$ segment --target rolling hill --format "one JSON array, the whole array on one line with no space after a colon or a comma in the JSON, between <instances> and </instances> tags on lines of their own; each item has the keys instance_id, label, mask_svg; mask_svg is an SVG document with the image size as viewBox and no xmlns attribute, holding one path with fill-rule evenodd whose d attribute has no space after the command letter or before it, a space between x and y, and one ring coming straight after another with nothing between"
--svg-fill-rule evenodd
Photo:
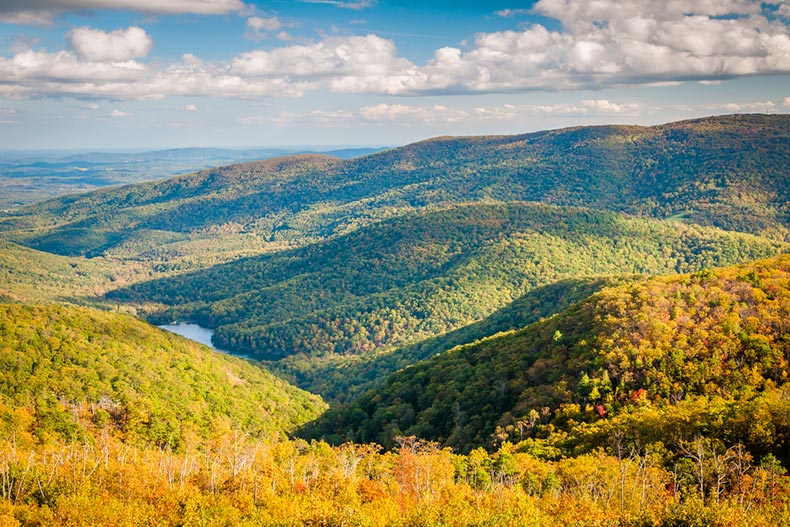
<instances>
[{"instance_id":1,"label":"rolling hill","mask_svg":"<svg viewBox=\"0 0 790 527\"><path fill-rule=\"evenodd\" d=\"M574 455L607 445L616 432L642 446L659 441L672 451L696 436L713 436L729 445L741 442L757 457L771 453L787 463L790 438L790 403L786 397L790 374L790 257L782 256L771 260L688 275L644 278L604 288L549 319L450 350L401 371L347 405L329 411L305 432L340 441L378 442L389 446L396 435L416 435L465 451L507 439L518 441L529 438L526 445L549 456Z\"/></svg>"},{"instance_id":2,"label":"rolling hill","mask_svg":"<svg viewBox=\"0 0 790 527\"><path fill-rule=\"evenodd\" d=\"M152 321L189 320L217 330L213 339L221 347L271 361L295 354L315 356L363 354L428 338L480 320L532 288L566 278L621 273L660 273L683 272L773 256L787 245L753 236L672 222L627 217L616 213L527 203L466 205L402 215L305 248L236 261L193 273L139 284L109 293L109 299L150 309Z\"/></svg>"},{"instance_id":3,"label":"rolling hill","mask_svg":"<svg viewBox=\"0 0 790 527\"><path fill-rule=\"evenodd\" d=\"M221 254L227 259L310 243L402 212L430 206L482 201L537 201L558 205L582 206L657 218L675 217L693 223L786 239L790 234L790 182L786 168L790 162L790 117L783 115L740 115L707 118L652 127L618 126L582 127L511 136L438 138L350 160L318 155L306 155L240 164L156 182L99 191L81 196L70 196L8 212L0 220L0 231L6 239L37 249L69 255L109 255L142 259L154 266L170 266L174 271L213 265Z\"/></svg>"},{"instance_id":4,"label":"rolling hill","mask_svg":"<svg viewBox=\"0 0 790 527\"><path fill-rule=\"evenodd\" d=\"M348 402L371 388L380 384L390 375L401 369L459 345L468 344L498 333L519 329L539 320L553 315L604 287L631 278L626 276L606 276L608 277L566 279L533 289L482 320L436 336L376 353L353 356L334 355L322 357L295 355L267 364L285 377L334 403Z\"/></svg>"},{"instance_id":5,"label":"rolling hill","mask_svg":"<svg viewBox=\"0 0 790 527\"><path fill-rule=\"evenodd\" d=\"M86 428L112 426L129 439L177 446L189 432L208 438L213 427L225 425L255 435L290 431L320 414L326 408L320 398L297 389L255 365L240 359L216 353L201 345L149 325L133 317L85 308L51 305L46 306L0 304L0 422L14 430L20 422L20 412L30 414L27 430L44 441L48 437L70 439L83 433Z\"/></svg>"},{"instance_id":6,"label":"rolling hill","mask_svg":"<svg viewBox=\"0 0 790 527\"><path fill-rule=\"evenodd\" d=\"M61 198L0 214L0 302L0 362L0 525L117 525L132 522L162 525L747 525L787 524L790 423L790 140L790 116L719 116L652 127L618 126L582 127L512 136L438 138L354 159L309 154L240 164L159 181ZM262 359L262 364L226 356L114 311L132 312L154 322L188 320L216 329L215 344ZM299 388L263 368L295 381Z\"/></svg>"}]
</instances>

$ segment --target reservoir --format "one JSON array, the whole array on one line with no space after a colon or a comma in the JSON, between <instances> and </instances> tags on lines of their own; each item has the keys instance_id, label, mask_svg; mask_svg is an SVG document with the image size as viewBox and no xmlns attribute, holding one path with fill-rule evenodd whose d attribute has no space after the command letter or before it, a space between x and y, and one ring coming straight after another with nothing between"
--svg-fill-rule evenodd
<instances>
[{"instance_id":1,"label":"reservoir","mask_svg":"<svg viewBox=\"0 0 790 527\"><path fill-rule=\"evenodd\" d=\"M169 324L156 326L162 329L166 330L205 345L214 350L225 354L234 356L251 360L256 360L251 357L220 349L214 346L211 339L214 333L214 331L192 323L179 323L175 324Z\"/></svg>"}]
</instances>

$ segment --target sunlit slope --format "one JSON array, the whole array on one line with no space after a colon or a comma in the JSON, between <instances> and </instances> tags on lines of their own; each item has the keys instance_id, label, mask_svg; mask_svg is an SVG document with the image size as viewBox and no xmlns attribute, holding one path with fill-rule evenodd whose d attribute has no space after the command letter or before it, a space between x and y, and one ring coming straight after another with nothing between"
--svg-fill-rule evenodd
<instances>
[{"instance_id":1,"label":"sunlit slope","mask_svg":"<svg viewBox=\"0 0 790 527\"><path fill-rule=\"evenodd\" d=\"M215 340L219 345L264 359L277 359L298 353L316 356L362 354L431 337L480 320L532 288L567 278L619 273L661 273L684 272L772 256L786 248L784 244L753 236L674 222L628 217L612 212L524 203L466 205L403 215L318 244L286 252L246 259L181 276L139 284L110 294L111 300L139 304L150 310L153 321L188 319L216 329Z\"/></svg>"},{"instance_id":2,"label":"sunlit slope","mask_svg":"<svg viewBox=\"0 0 790 527\"><path fill-rule=\"evenodd\" d=\"M531 447L550 456L570 455L597 447L610 447L615 436L644 445L660 441L670 449L677 449L680 441L703 435L729 445L742 442L758 457L770 452L786 461L790 439L790 401L786 398L790 373L790 257L782 256L771 260L688 275L638 279L603 289L551 318L514 331L450 350L392 375L386 382L347 405L329 412L306 432L337 440L373 441L391 445L396 435L416 435L461 449L531 438Z\"/></svg>"},{"instance_id":3,"label":"sunlit slope","mask_svg":"<svg viewBox=\"0 0 790 527\"><path fill-rule=\"evenodd\" d=\"M432 205L485 200L528 201L599 208L658 218L677 217L684 221L782 238L788 237L790 192L790 116L784 115L739 115L714 117L651 127L621 126L579 127L520 135L433 139L352 160L306 155L234 165L167 180L67 197L7 213L0 221L0 228L8 239L39 249L62 254L136 256L179 271L294 244L301 245L401 212Z\"/></svg>"},{"instance_id":4,"label":"sunlit slope","mask_svg":"<svg viewBox=\"0 0 790 527\"><path fill-rule=\"evenodd\" d=\"M351 356L333 355L318 357L302 355L294 355L270 364L289 378L293 378L298 385L314 393L319 393L331 403L347 402L382 382L391 374L405 367L457 346L471 343L498 333L518 329L559 312L606 286L628 280L626 276L596 277L566 279L533 289L481 320L451 331L414 343L388 349L382 352Z\"/></svg>"},{"instance_id":5,"label":"sunlit slope","mask_svg":"<svg viewBox=\"0 0 790 527\"><path fill-rule=\"evenodd\" d=\"M162 443L181 441L188 432L206 436L217 426L230 426L242 432L259 434L289 431L318 415L326 407L321 400L288 384L250 362L217 353L206 347L154 327L131 316L103 312L87 308L0 304L0 413L11 420L22 409L33 414L28 428L40 436L73 436L90 423L97 426L112 426L129 437Z\"/></svg>"}]
</instances>

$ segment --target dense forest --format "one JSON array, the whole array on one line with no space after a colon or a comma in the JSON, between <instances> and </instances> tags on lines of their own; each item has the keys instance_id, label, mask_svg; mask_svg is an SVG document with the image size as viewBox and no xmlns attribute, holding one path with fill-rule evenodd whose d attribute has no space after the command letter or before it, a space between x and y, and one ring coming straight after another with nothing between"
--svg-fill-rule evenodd
<instances>
[{"instance_id":1,"label":"dense forest","mask_svg":"<svg viewBox=\"0 0 790 527\"><path fill-rule=\"evenodd\" d=\"M392 447L397 436L416 435L463 451L498 444L503 440L528 442L529 450L554 459L601 449L618 432L625 442L659 443L671 451L699 436L744 446L755 458L771 454L790 464L790 401L787 396L790 368L790 257L782 256L773 260L681 276L640 279L606 287L548 319L451 350L392 375L385 383L348 404L331 410L315 424L309 425L306 433L339 441L375 442Z\"/></svg>"},{"instance_id":2,"label":"dense forest","mask_svg":"<svg viewBox=\"0 0 790 527\"><path fill-rule=\"evenodd\" d=\"M307 155L240 164L165 180L70 196L7 212L0 220L0 231L6 239L37 249L67 255L143 258L153 266L177 272L296 245L302 245L407 211L430 206L473 201L538 201L552 204L590 207L658 218L678 217L690 222L785 239L790 235L788 219L790 146L787 140L790 122L786 115L744 115L714 117L653 127L616 126L580 127L514 136L494 136L470 138L438 138L351 160Z\"/></svg>"},{"instance_id":3,"label":"dense forest","mask_svg":"<svg viewBox=\"0 0 790 527\"><path fill-rule=\"evenodd\" d=\"M661 410L659 398L644 393L629 404L598 381L582 382L574 395L595 404L594 390L603 390L612 418L589 419L590 410L574 404L562 406L550 423L540 414L533 426L565 437L543 439L524 424L526 438L514 439L501 432L496 447L460 453L414 436L397 436L387 450L373 443L340 445L286 438L275 424L278 413L294 408L290 423L278 421L285 430L320 410L320 402L285 386L243 360L225 357L129 317L80 308L6 305L2 306L0 410L0 521L3 525L106 526L151 524L167 526L194 525L298 526L302 525L417 526L514 525L609 525L640 526L712 525L789 526L790 489L781 460L769 450L783 448L788 428L787 398L766 386L713 385L727 375L710 378L711 390L753 392L749 402L733 410L723 398L702 401L686 395L671 414ZM776 264L668 279L654 279L632 286L614 286L591 296L598 304L621 300L615 292L671 285L685 293L705 291L702 281L746 279L780 304L787 293L788 258ZM771 374L771 354L743 355L754 364L750 381ZM756 318L768 325L778 323L777 314L757 293ZM730 443L726 430L750 430L749 443ZM663 443L668 428L677 441ZM570 455L557 453L577 441ZM755 450L754 443L762 441L763 451ZM706 298L690 305L709 305Z\"/></svg>"},{"instance_id":4,"label":"dense forest","mask_svg":"<svg viewBox=\"0 0 790 527\"><path fill-rule=\"evenodd\" d=\"M87 432L73 416L90 415L89 430L113 422L124 436L158 444L179 445L189 433L207 437L212 428L218 426L232 427L253 434L289 431L315 417L326 407L320 398L297 389L257 366L240 359L216 353L201 345L149 325L134 317L77 307L0 304L0 422L5 423L4 437L19 425L42 441L51 436L71 440L80 438Z\"/></svg>"},{"instance_id":5,"label":"dense forest","mask_svg":"<svg viewBox=\"0 0 790 527\"><path fill-rule=\"evenodd\" d=\"M790 526L790 170L790 116L741 114L653 126L579 127L513 136L438 138L353 159L305 154L233 165L164 180L63 197L0 214L0 525L483 526ZM214 344L253 360L223 355L149 324L188 320L215 329Z\"/></svg>"},{"instance_id":6,"label":"dense forest","mask_svg":"<svg viewBox=\"0 0 790 527\"><path fill-rule=\"evenodd\" d=\"M346 402L370 388L381 383L391 374L405 367L457 346L470 343L495 334L524 327L543 318L549 317L607 285L634 278L630 276L609 276L604 278L586 278L561 280L532 290L482 320L436 336L381 352L350 356L336 355L317 357L294 355L275 362L267 361L266 365L302 386L309 387L310 391L320 394L330 402Z\"/></svg>"},{"instance_id":7,"label":"dense forest","mask_svg":"<svg viewBox=\"0 0 790 527\"><path fill-rule=\"evenodd\" d=\"M152 321L191 320L216 329L215 342L221 347L263 359L276 359L295 354L315 356L363 354L437 335L478 321L532 288L566 278L617 273L657 273L680 272L768 257L788 248L786 244L748 235L680 223L627 217L618 213L526 203L476 204L402 215L308 247L242 260L185 275L140 284L110 293L109 299L152 309Z\"/></svg>"}]
</instances>

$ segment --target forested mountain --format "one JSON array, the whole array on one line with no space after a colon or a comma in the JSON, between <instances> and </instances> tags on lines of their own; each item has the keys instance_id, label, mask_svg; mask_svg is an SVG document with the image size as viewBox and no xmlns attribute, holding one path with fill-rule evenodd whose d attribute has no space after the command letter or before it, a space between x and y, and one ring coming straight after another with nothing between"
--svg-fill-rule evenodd
<instances>
[{"instance_id":1,"label":"forested mountain","mask_svg":"<svg viewBox=\"0 0 790 527\"><path fill-rule=\"evenodd\" d=\"M399 346L382 352L351 356L339 355L316 357L302 354L290 356L276 362L266 362L274 369L310 391L321 394L324 398L336 403L350 401L373 386L380 384L392 373L459 345L468 344L495 334L520 328L557 313L605 286L634 278L629 274L599 278L580 278L560 280L531 290L484 319L445 333L410 344Z\"/></svg>"},{"instance_id":2,"label":"forested mountain","mask_svg":"<svg viewBox=\"0 0 790 527\"><path fill-rule=\"evenodd\" d=\"M215 342L221 347L267 360L297 354L314 356L362 354L434 336L481 319L532 288L566 278L601 274L686 272L774 255L786 245L762 238L680 223L626 217L617 213L525 203L466 205L403 215L321 243L294 250L242 260L185 275L140 284L109 294L111 300L140 304L153 310L153 321L190 320L216 329Z\"/></svg>"},{"instance_id":3,"label":"forested mountain","mask_svg":"<svg viewBox=\"0 0 790 527\"><path fill-rule=\"evenodd\" d=\"M318 153L300 150L267 148L242 150L219 148L178 148L158 151L117 153L105 152L67 153L59 152L0 152L0 210L12 209L65 195L87 192L105 187L159 180L204 169L301 153ZM321 153L345 159L371 154L384 148L345 148Z\"/></svg>"},{"instance_id":4,"label":"forested mountain","mask_svg":"<svg viewBox=\"0 0 790 527\"><path fill-rule=\"evenodd\" d=\"M12 428L27 422L27 431L40 438L73 439L80 436L86 427L112 426L130 438L176 446L189 433L207 437L214 426L224 426L256 435L289 431L315 417L326 407L320 398L299 390L247 361L213 352L204 346L151 326L133 317L83 308L51 305L41 306L0 304L0 422Z\"/></svg>"},{"instance_id":5,"label":"forested mountain","mask_svg":"<svg viewBox=\"0 0 790 527\"><path fill-rule=\"evenodd\" d=\"M525 446L548 456L575 455L606 444L616 435L643 445L658 441L672 449L696 436L709 436L728 444L743 443L756 457L771 453L790 463L790 404L787 394L790 371L790 256L690 275L646 278L606 287L555 316L514 331L450 350L393 375L381 386L366 393L351 404L328 412L307 433L336 439L391 444L395 435L418 435L464 451L479 445L493 445L505 439L518 441L530 438Z\"/></svg>"},{"instance_id":6,"label":"forested mountain","mask_svg":"<svg viewBox=\"0 0 790 527\"><path fill-rule=\"evenodd\" d=\"M625 525L636 527L694 525L788 525L789 492L784 467L790 466L790 166L790 116L722 116L653 127L614 126L582 127L505 137L439 138L350 160L311 154L245 163L169 179L53 200L0 215L0 302L0 362L0 525L258 525ZM216 329L215 344L265 360L261 365L220 354L115 311L133 313L154 322L188 320ZM266 367L331 401L335 407L271 374Z\"/></svg>"},{"instance_id":7,"label":"forested mountain","mask_svg":"<svg viewBox=\"0 0 790 527\"><path fill-rule=\"evenodd\" d=\"M139 258L175 270L209 265L220 260L217 253L227 259L282 248L284 244L303 245L409 209L481 200L516 201L523 200L606 209L659 218L677 217L689 222L787 239L790 183L786 168L790 162L790 117L783 115L743 115L708 118L653 127L613 126L571 128L516 136L439 138L346 161L327 156L309 155L235 165L171 179L62 198L7 213L0 221L5 238L38 249L70 255L111 255Z\"/></svg>"}]
</instances>

